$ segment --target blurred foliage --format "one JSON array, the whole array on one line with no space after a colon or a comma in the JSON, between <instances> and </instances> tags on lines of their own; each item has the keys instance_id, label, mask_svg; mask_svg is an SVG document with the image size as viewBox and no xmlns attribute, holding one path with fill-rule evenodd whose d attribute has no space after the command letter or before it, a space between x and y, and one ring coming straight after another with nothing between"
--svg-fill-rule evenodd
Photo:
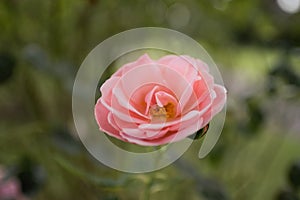
<instances>
[{"instance_id":1,"label":"blurred foliage","mask_svg":"<svg viewBox=\"0 0 300 200\"><path fill-rule=\"evenodd\" d=\"M22 185L22 190L32 199L102 199L106 200L147 199L174 199L209 200L234 199L238 200L299 199L299 163L292 161L300 159L300 128L299 124L300 102L300 12L293 14L283 12L274 0L255 0L249 1L227 0L198 1L194 0L179 1L171 0L130 0L126 1L116 0L1 0L0 8L0 164L12 167L14 175L18 177ZM223 76L228 92L227 118L223 132L215 148L205 159L199 160L197 156L202 139L195 140L191 148L174 164L156 172L145 174L127 174L116 171L102 165L90 156L78 139L73 124L71 108L71 95L74 78L77 70L87 54L99 43L107 38L124 30L145 26L156 26L170 28L183 32L201 43L215 60ZM103 77L99 77L99 87L113 71L107 71Z\"/></svg>"},{"instance_id":2,"label":"blurred foliage","mask_svg":"<svg viewBox=\"0 0 300 200\"><path fill-rule=\"evenodd\" d=\"M15 65L15 58L11 55L7 53L0 53L0 83L4 82L10 79L10 78L13 74L14 69Z\"/></svg>"},{"instance_id":3,"label":"blurred foliage","mask_svg":"<svg viewBox=\"0 0 300 200\"><path fill-rule=\"evenodd\" d=\"M300 185L300 163L299 161L294 163L293 163L289 170L288 176L289 180L289 181L291 185L294 189L299 189Z\"/></svg>"}]
</instances>

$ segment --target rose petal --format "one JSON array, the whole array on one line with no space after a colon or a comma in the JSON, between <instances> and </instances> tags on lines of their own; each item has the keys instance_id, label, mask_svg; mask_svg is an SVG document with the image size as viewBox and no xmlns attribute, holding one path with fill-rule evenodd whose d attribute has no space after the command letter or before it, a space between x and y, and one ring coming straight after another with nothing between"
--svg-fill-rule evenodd
<instances>
[{"instance_id":1,"label":"rose petal","mask_svg":"<svg viewBox=\"0 0 300 200\"><path fill-rule=\"evenodd\" d=\"M223 86L215 84L214 89L216 95L215 99L214 99L212 104L211 109L208 110L203 116L204 122L203 122L205 125L218 113L222 110L226 102L226 95L227 91L226 90Z\"/></svg>"},{"instance_id":2,"label":"rose petal","mask_svg":"<svg viewBox=\"0 0 300 200\"><path fill-rule=\"evenodd\" d=\"M170 132L170 134L165 134L165 137L160 137L156 139L152 139L148 140L144 139L143 140L135 138L127 137L123 135L129 142L145 146L154 146L163 145L172 142L176 142L181 140L193 134L197 131L202 127L203 121L201 117L197 122L193 123L192 125L180 130L181 131L175 132Z\"/></svg>"},{"instance_id":3,"label":"rose petal","mask_svg":"<svg viewBox=\"0 0 300 200\"><path fill-rule=\"evenodd\" d=\"M200 71L204 71L209 72L209 68L207 64L202 61L198 59L195 59L196 61L197 66Z\"/></svg>"},{"instance_id":4,"label":"rose petal","mask_svg":"<svg viewBox=\"0 0 300 200\"><path fill-rule=\"evenodd\" d=\"M193 64L196 64L195 62L193 63L193 60L189 58L184 56L169 55L163 57L157 61L159 63L165 65L174 70L175 70L189 81L191 81L196 78L197 74L197 72L196 67L193 67Z\"/></svg>"},{"instance_id":5,"label":"rose petal","mask_svg":"<svg viewBox=\"0 0 300 200\"><path fill-rule=\"evenodd\" d=\"M128 138L144 140L147 139L145 140L155 139L161 137L166 134L169 130L168 128L156 131L152 131L148 130L147 131L138 129L130 128L124 128L121 133L122 137L126 138L126 139Z\"/></svg>"},{"instance_id":6,"label":"rose petal","mask_svg":"<svg viewBox=\"0 0 300 200\"><path fill-rule=\"evenodd\" d=\"M109 99L111 99L112 95L112 90L115 86L119 80L121 78L117 77L112 77L110 78L104 82L100 88L101 95L104 100L105 98L106 103L110 104Z\"/></svg>"},{"instance_id":7,"label":"rose petal","mask_svg":"<svg viewBox=\"0 0 300 200\"><path fill-rule=\"evenodd\" d=\"M191 111L185 115L175 120L163 123L159 123L143 124L139 125L139 129L152 130L159 130L165 127L170 127L176 125L178 125L185 122L194 120L203 115L209 108L209 106L207 106L207 108L201 111L202 112L195 110Z\"/></svg>"},{"instance_id":8,"label":"rose petal","mask_svg":"<svg viewBox=\"0 0 300 200\"><path fill-rule=\"evenodd\" d=\"M130 104L130 101L128 97L126 97L122 90L118 87L115 87L112 91L113 96L112 97L112 101L116 100L119 103L111 106L118 107L118 104L127 110L131 111L136 114L137 114L137 117L142 117L144 119L149 119L149 116L142 113ZM127 113L129 113L128 111Z\"/></svg>"},{"instance_id":9,"label":"rose petal","mask_svg":"<svg viewBox=\"0 0 300 200\"><path fill-rule=\"evenodd\" d=\"M129 98L139 87L143 85L150 84L162 85L170 90L175 94L177 98L180 97L185 90L190 84L184 77L174 70L162 65L153 64L151 65L144 65L127 72L120 80L115 87L120 87L123 89L124 93Z\"/></svg>"},{"instance_id":10,"label":"rose petal","mask_svg":"<svg viewBox=\"0 0 300 200\"><path fill-rule=\"evenodd\" d=\"M114 73L113 76L117 76L121 77L122 76L129 71L135 68L145 64L151 64L155 62L147 55L149 54L145 54L140 57L134 62L129 63L122 66L122 68L121 68Z\"/></svg>"},{"instance_id":11,"label":"rose petal","mask_svg":"<svg viewBox=\"0 0 300 200\"><path fill-rule=\"evenodd\" d=\"M193 85L193 93L188 100L182 100L181 98L181 104L184 106L183 111L184 109L183 113L190 110L195 109L201 110L202 108L198 105L206 99L212 101L212 97L211 99L207 99L209 96L211 92L207 86L207 85L203 79L199 79L195 81Z\"/></svg>"},{"instance_id":12,"label":"rose petal","mask_svg":"<svg viewBox=\"0 0 300 200\"><path fill-rule=\"evenodd\" d=\"M151 105L153 100L154 94L157 90L159 88L156 84L156 87L155 85L151 91L150 89L150 92L145 96L146 108L145 113L146 115L149 111L149 109Z\"/></svg>"},{"instance_id":13,"label":"rose petal","mask_svg":"<svg viewBox=\"0 0 300 200\"><path fill-rule=\"evenodd\" d=\"M123 108L119 107L119 109L114 108L110 106L107 104L106 103L103 99L99 99L103 105L104 107L105 105L106 109L110 111L114 116L118 116L121 119L130 123L132 123L132 121L135 121L137 123L143 123L146 121L143 119L137 118L137 117L132 114L132 115L127 111L129 110L124 110ZM115 103L114 104L115 106Z\"/></svg>"},{"instance_id":14,"label":"rose petal","mask_svg":"<svg viewBox=\"0 0 300 200\"><path fill-rule=\"evenodd\" d=\"M166 92L162 91L159 91L155 93L155 99L158 106L162 107L168 104L168 103L172 103L175 106L177 106L177 102L176 98Z\"/></svg>"},{"instance_id":15,"label":"rose petal","mask_svg":"<svg viewBox=\"0 0 300 200\"><path fill-rule=\"evenodd\" d=\"M120 135L118 130L117 130L109 123L108 118L109 111L102 103L100 99L97 102L95 109L95 115L97 123L98 124L100 129L109 135L117 138L123 140L123 139Z\"/></svg>"},{"instance_id":16,"label":"rose petal","mask_svg":"<svg viewBox=\"0 0 300 200\"><path fill-rule=\"evenodd\" d=\"M226 95L227 91L226 90L223 86L216 84L215 83L214 89L216 96L216 97L213 102L212 108L213 112L213 116L214 115L219 112L221 111L225 104L226 100Z\"/></svg>"}]
</instances>

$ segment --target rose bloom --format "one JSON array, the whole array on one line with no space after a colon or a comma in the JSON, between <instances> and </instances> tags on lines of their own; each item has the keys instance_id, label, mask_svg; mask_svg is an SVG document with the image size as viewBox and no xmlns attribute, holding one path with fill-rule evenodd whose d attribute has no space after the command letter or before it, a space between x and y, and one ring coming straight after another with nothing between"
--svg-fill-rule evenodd
<instances>
[{"instance_id":1,"label":"rose bloom","mask_svg":"<svg viewBox=\"0 0 300 200\"><path fill-rule=\"evenodd\" d=\"M127 142L145 146L156 146L178 141L187 137L193 134L208 124L212 117L222 110L226 101L226 89L222 86L214 83L214 79L210 73L207 64L198 59L187 56L168 55L163 57L158 60L153 60L146 54L135 61L124 65L118 70L101 86L100 90L102 95L98 100L95 106L95 117L100 130L111 136Z\"/></svg>"},{"instance_id":2,"label":"rose bloom","mask_svg":"<svg viewBox=\"0 0 300 200\"><path fill-rule=\"evenodd\" d=\"M22 194L21 188L21 184L18 179L14 177L9 177L8 179L5 175L5 171L4 169L0 164L0 200L6 200L10 199L19 200L30 200Z\"/></svg>"}]
</instances>

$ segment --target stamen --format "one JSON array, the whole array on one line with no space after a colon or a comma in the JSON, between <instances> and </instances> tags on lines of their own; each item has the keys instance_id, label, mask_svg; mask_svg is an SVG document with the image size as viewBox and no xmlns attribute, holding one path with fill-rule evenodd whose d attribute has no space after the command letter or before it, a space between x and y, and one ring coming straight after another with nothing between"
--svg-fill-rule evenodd
<instances>
[{"instance_id":1,"label":"stamen","mask_svg":"<svg viewBox=\"0 0 300 200\"><path fill-rule=\"evenodd\" d=\"M175 108L174 104L170 103L169 103L163 107L165 108L167 114L167 118L173 118L175 115Z\"/></svg>"},{"instance_id":2,"label":"stamen","mask_svg":"<svg viewBox=\"0 0 300 200\"><path fill-rule=\"evenodd\" d=\"M152 117L152 118L165 119L169 119L174 117L175 115L175 111L174 107L175 108L173 104L171 103L169 103L167 104L162 107L158 106L157 104L150 107L150 108L149 112Z\"/></svg>"}]
</instances>

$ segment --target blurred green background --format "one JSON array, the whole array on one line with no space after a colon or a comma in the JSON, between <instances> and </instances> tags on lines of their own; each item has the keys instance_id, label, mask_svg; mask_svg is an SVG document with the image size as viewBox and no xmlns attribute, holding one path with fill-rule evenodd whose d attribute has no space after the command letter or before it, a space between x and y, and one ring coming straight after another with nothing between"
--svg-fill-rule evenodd
<instances>
[{"instance_id":1,"label":"blurred green background","mask_svg":"<svg viewBox=\"0 0 300 200\"><path fill-rule=\"evenodd\" d=\"M5 168L9 176L18 178L21 183L22 192L30 199L43 200L47 199L58 200L66 199L117 200L175 199L208 200L264 200L271 199L290 200L299 199L300 173L300 9L300 0L251 0L247 1L231 0L188 0L184 1L164 0L43 0L0 0L0 165ZM200 161L197 156L202 139L196 140L190 149L175 163L161 170L147 174L130 174L122 173L104 166L90 156L78 139L73 123L71 104L72 87L77 70L86 56L94 47L107 38L124 30L145 26L155 26L175 29L193 38L203 45L219 67L228 93L227 116L224 129L218 143L209 155Z\"/></svg>"}]
</instances>

